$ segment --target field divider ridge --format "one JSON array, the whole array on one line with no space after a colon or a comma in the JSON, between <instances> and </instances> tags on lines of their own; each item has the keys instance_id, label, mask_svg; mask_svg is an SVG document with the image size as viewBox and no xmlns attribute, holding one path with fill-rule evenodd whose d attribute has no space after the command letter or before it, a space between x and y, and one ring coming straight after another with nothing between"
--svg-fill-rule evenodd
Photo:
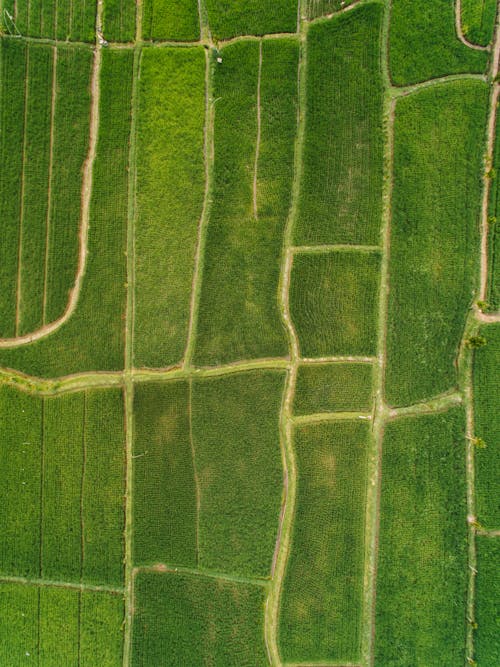
<instances>
[{"instance_id":1,"label":"field divider ridge","mask_svg":"<svg viewBox=\"0 0 500 667\"><path fill-rule=\"evenodd\" d=\"M389 88L389 93L393 98L397 98L407 96L411 94L416 93L427 88L465 80L474 80L487 82L488 78L485 74L467 73L460 73L458 74L451 74L433 78L413 84L405 86L395 86L391 84Z\"/></svg>"},{"instance_id":2,"label":"field divider ridge","mask_svg":"<svg viewBox=\"0 0 500 667\"><path fill-rule=\"evenodd\" d=\"M457 390L452 390L417 403L407 406L395 408L387 408L386 417L389 420L401 417L410 416L416 416L422 414L434 414L440 412L444 412L463 403L463 396L461 392Z\"/></svg>"},{"instance_id":3,"label":"field divider ridge","mask_svg":"<svg viewBox=\"0 0 500 667\"><path fill-rule=\"evenodd\" d=\"M372 414L367 412L341 411L336 412L332 411L333 412L310 413L312 414L294 416L291 418L294 425L300 425L334 421L357 420L372 420Z\"/></svg>"},{"instance_id":4,"label":"field divider ridge","mask_svg":"<svg viewBox=\"0 0 500 667\"><path fill-rule=\"evenodd\" d=\"M15 584L39 587L56 588L62 588L79 591L85 591L100 592L118 595L124 595L124 588L102 585L96 585L85 583L70 582L39 578L29 578L18 576L0 575L0 584Z\"/></svg>"},{"instance_id":5,"label":"field divider ridge","mask_svg":"<svg viewBox=\"0 0 500 667\"><path fill-rule=\"evenodd\" d=\"M368 253L377 252L382 252L381 246L375 245L347 244L323 244L321 245L308 245L292 246L290 249L292 253L297 254L301 253L316 254L320 254L330 252L364 252Z\"/></svg>"},{"instance_id":6,"label":"field divider ridge","mask_svg":"<svg viewBox=\"0 0 500 667\"><path fill-rule=\"evenodd\" d=\"M197 568L190 568L181 566L177 567L162 563L146 566L138 566L133 568L133 577L135 578L137 574L142 572L187 575L230 582L240 584L248 584L267 588L271 584L269 579L253 577L247 577L229 573L212 570L205 570Z\"/></svg>"}]
</instances>

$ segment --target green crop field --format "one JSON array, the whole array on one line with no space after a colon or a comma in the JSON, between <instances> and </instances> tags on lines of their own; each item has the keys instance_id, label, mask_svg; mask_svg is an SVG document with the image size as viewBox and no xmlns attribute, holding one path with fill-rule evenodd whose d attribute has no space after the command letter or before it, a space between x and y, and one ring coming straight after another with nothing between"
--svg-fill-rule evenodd
<instances>
[{"instance_id":1,"label":"green crop field","mask_svg":"<svg viewBox=\"0 0 500 667\"><path fill-rule=\"evenodd\" d=\"M496 667L499 662L497 591L500 536L498 382L500 331L500 140L497 135L500 91L500 13L493 0L0 0L0 667L346 667Z\"/></svg>"}]
</instances>

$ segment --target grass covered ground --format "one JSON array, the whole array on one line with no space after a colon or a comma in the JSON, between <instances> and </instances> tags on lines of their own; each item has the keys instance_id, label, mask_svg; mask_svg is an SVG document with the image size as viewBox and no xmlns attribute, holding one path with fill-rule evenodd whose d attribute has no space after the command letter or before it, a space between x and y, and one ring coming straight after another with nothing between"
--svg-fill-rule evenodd
<instances>
[{"instance_id":1,"label":"grass covered ground","mask_svg":"<svg viewBox=\"0 0 500 667\"><path fill-rule=\"evenodd\" d=\"M145 0L143 7L142 30L144 39L191 41L199 39L200 35L200 24L197 0Z\"/></svg>"},{"instance_id":2,"label":"grass covered ground","mask_svg":"<svg viewBox=\"0 0 500 667\"><path fill-rule=\"evenodd\" d=\"M477 269L478 255L482 158L488 90L485 84L475 81L460 81L424 90L399 100L396 108L390 263L390 281L387 348L387 400L390 405L407 405L447 390L457 383L455 362L468 308L472 300L473 283Z\"/></svg>"},{"instance_id":3,"label":"grass covered ground","mask_svg":"<svg viewBox=\"0 0 500 667\"><path fill-rule=\"evenodd\" d=\"M343 0L305 0L305 13L309 19L313 19L322 16L331 14L344 8L353 3L353 0L341 1Z\"/></svg>"},{"instance_id":4,"label":"grass covered ground","mask_svg":"<svg viewBox=\"0 0 500 667\"><path fill-rule=\"evenodd\" d=\"M213 202L208 223L195 353L195 359L198 365L210 365L244 359L285 355L287 351L286 337L278 306L278 290L284 229L290 204L296 124L298 44L294 39L262 42L262 67L259 67L259 43L255 41L241 41L221 49L222 62L215 65L214 97L217 101L215 108L215 152ZM260 135L259 130L259 100L260 104Z\"/></svg>"},{"instance_id":5,"label":"grass covered ground","mask_svg":"<svg viewBox=\"0 0 500 667\"><path fill-rule=\"evenodd\" d=\"M199 567L250 576L268 577L276 540L282 494L283 476L280 448L279 414L284 386L284 374L276 371L258 371L193 382L192 411L192 424L195 459L200 491L199 544Z\"/></svg>"},{"instance_id":6,"label":"grass covered ground","mask_svg":"<svg viewBox=\"0 0 500 667\"><path fill-rule=\"evenodd\" d=\"M24 36L52 38L64 41L69 40L84 42L95 42L96 0L87 0L83 2L76 0L67 0L63 2L52 0L3 0L2 9L7 11L12 19L3 12L2 23L7 34L20 34Z\"/></svg>"},{"instance_id":7,"label":"grass covered ground","mask_svg":"<svg viewBox=\"0 0 500 667\"><path fill-rule=\"evenodd\" d=\"M103 35L108 41L127 42L134 40L136 28L136 4L135 0L103 0L103 8L102 31Z\"/></svg>"},{"instance_id":8,"label":"grass covered ground","mask_svg":"<svg viewBox=\"0 0 500 667\"><path fill-rule=\"evenodd\" d=\"M465 661L465 609L468 573L467 566L466 485L465 476L465 421L462 409L455 409L447 413L400 419L387 425L383 446L379 549L377 580L375 662L376 667L455 667Z\"/></svg>"},{"instance_id":9,"label":"grass covered ground","mask_svg":"<svg viewBox=\"0 0 500 667\"><path fill-rule=\"evenodd\" d=\"M496 134L494 148L493 167L496 172L496 177L491 180L490 187L489 212L488 262L487 291L486 293L487 300L494 310L500 310L500 187L499 183L500 173L500 141L499 132L500 122L496 123Z\"/></svg>"},{"instance_id":10,"label":"grass covered ground","mask_svg":"<svg viewBox=\"0 0 500 667\"><path fill-rule=\"evenodd\" d=\"M137 213L135 227L135 297L134 358L136 366L165 367L179 362L183 357L187 334L198 225L202 209L204 190L204 160L203 153L205 110L205 54L202 48L143 49L141 61L137 139Z\"/></svg>"},{"instance_id":11,"label":"grass covered ground","mask_svg":"<svg viewBox=\"0 0 500 667\"><path fill-rule=\"evenodd\" d=\"M478 667L488 667L500 663L500 640L498 631L500 619L499 601L500 595L500 579L498 565L500 558L500 538L477 537L477 562L478 572L476 580L476 604L475 602L477 629L474 640L475 656Z\"/></svg>"},{"instance_id":12,"label":"grass covered ground","mask_svg":"<svg viewBox=\"0 0 500 667\"><path fill-rule=\"evenodd\" d=\"M372 382L373 369L371 364L363 363L329 363L327 364L309 364L299 366L294 399L294 414L299 415L335 411L370 411L373 393Z\"/></svg>"},{"instance_id":13,"label":"grass covered ground","mask_svg":"<svg viewBox=\"0 0 500 667\"><path fill-rule=\"evenodd\" d=\"M138 574L135 583L135 612L132 645L132 667L148 667L152 665L161 665L165 667L177 667L181 665L213 665L219 667L263 667L268 664L263 632L263 615L264 593L262 587L189 575L147 572Z\"/></svg>"},{"instance_id":14,"label":"grass covered ground","mask_svg":"<svg viewBox=\"0 0 500 667\"><path fill-rule=\"evenodd\" d=\"M380 256L376 253L326 252L321 254L298 254L294 256L290 292L290 305L291 315L297 331L302 356L307 357L334 355L371 355L376 353L378 301L377 295L380 264Z\"/></svg>"},{"instance_id":15,"label":"grass covered ground","mask_svg":"<svg viewBox=\"0 0 500 667\"><path fill-rule=\"evenodd\" d=\"M458 40L455 27L454 3L447 0L435 0L426 3L408 2L408 0L393 0L391 6L389 45L389 61L391 78L396 85L406 85L450 74L471 72L484 73L487 66L488 56L485 52L473 50Z\"/></svg>"},{"instance_id":16,"label":"grass covered ground","mask_svg":"<svg viewBox=\"0 0 500 667\"><path fill-rule=\"evenodd\" d=\"M196 568L198 559L197 528L197 493L190 430L190 392L188 382L180 380L166 383L146 383L135 385L134 397L133 535L133 560L135 564L152 564L160 562Z\"/></svg>"},{"instance_id":17,"label":"grass covered ground","mask_svg":"<svg viewBox=\"0 0 500 667\"><path fill-rule=\"evenodd\" d=\"M492 41L495 23L497 9L495 0L461 0L461 23L464 36L472 43L486 46Z\"/></svg>"},{"instance_id":18,"label":"grass covered ground","mask_svg":"<svg viewBox=\"0 0 500 667\"><path fill-rule=\"evenodd\" d=\"M239 35L258 35L282 32L295 32L297 25L297 5L295 0L206 0L208 19L212 34L216 38L221 39L233 37Z\"/></svg>"},{"instance_id":19,"label":"grass covered ground","mask_svg":"<svg viewBox=\"0 0 500 667\"><path fill-rule=\"evenodd\" d=\"M3 385L0 392L0 435L7 446L1 451L2 467L9 472L0 486L0 496L3 500L0 512L4 537L0 551L0 574L112 585L120 585L123 579L124 467L123 403L120 390L99 390L74 393L54 398L31 396Z\"/></svg>"},{"instance_id":20,"label":"grass covered ground","mask_svg":"<svg viewBox=\"0 0 500 667\"><path fill-rule=\"evenodd\" d=\"M379 238L383 165L383 134L382 121L383 87L380 58L383 6L377 3L369 3L330 20L318 22L310 27L307 38L306 104L305 115L305 140L303 152L303 169L294 238L295 244L348 243L376 244Z\"/></svg>"},{"instance_id":21,"label":"grass covered ground","mask_svg":"<svg viewBox=\"0 0 500 667\"><path fill-rule=\"evenodd\" d=\"M298 488L291 549L282 596L279 631L279 643L284 661L303 664L344 663L357 664L360 659L361 627L364 557L364 541L368 426L358 421L344 421L306 426L295 430L294 440L298 473Z\"/></svg>"},{"instance_id":22,"label":"grass covered ground","mask_svg":"<svg viewBox=\"0 0 500 667\"><path fill-rule=\"evenodd\" d=\"M2 583L0 587L0 663L15 667L26 664L35 663L48 667L59 667L63 665L78 665L89 667L97 664L101 667L116 667L122 664L122 625L124 609L122 596L85 591Z\"/></svg>"},{"instance_id":23,"label":"grass covered ground","mask_svg":"<svg viewBox=\"0 0 500 667\"><path fill-rule=\"evenodd\" d=\"M46 377L55 377L88 370L119 370L123 368L124 343L124 323L126 280L127 178L130 123L130 107L133 54L129 51L116 51L104 50L101 77L101 108L96 160L94 164L86 272L76 311L68 322L51 335L27 346L0 350L0 366L10 368L15 368L29 374Z\"/></svg>"},{"instance_id":24,"label":"grass covered ground","mask_svg":"<svg viewBox=\"0 0 500 667\"><path fill-rule=\"evenodd\" d=\"M486 338L488 344L474 352L473 378L475 435L483 439L486 444L485 448L475 448L475 464L476 468L475 485L476 512L479 522L489 529L500 529L500 482L498 474L498 466L500 462L500 425L498 385L498 370L500 362L500 324L492 324L482 328L481 334Z\"/></svg>"}]
</instances>

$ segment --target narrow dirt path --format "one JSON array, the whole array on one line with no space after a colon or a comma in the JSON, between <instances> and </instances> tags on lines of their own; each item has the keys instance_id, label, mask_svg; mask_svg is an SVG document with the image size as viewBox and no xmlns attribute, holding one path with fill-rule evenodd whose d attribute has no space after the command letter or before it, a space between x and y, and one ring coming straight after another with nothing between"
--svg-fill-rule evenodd
<instances>
[{"instance_id":1,"label":"narrow dirt path","mask_svg":"<svg viewBox=\"0 0 500 667\"><path fill-rule=\"evenodd\" d=\"M469 48L480 51L488 51L489 47L475 44L469 41L465 36L462 29L461 12L461 0L455 0L455 23L456 33L458 38L463 44Z\"/></svg>"},{"instance_id":2,"label":"narrow dirt path","mask_svg":"<svg viewBox=\"0 0 500 667\"><path fill-rule=\"evenodd\" d=\"M162 563L157 563L150 566L138 566L133 569L133 574L134 578L139 572L147 572L168 573L182 575L190 575L202 578L206 578L242 584L247 584L265 587L269 587L269 580L252 577L248 577L211 570L202 570L195 568L182 567L182 566L177 567Z\"/></svg>"},{"instance_id":3,"label":"narrow dirt path","mask_svg":"<svg viewBox=\"0 0 500 667\"><path fill-rule=\"evenodd\" d=\"M450 391L411 405L397 408L388 409L386 415L386 419L392 419L409 416L415 416L423 414L433 414L446 411L454 406L459 405L463 402L463 397L461 391Z\"/></svg>"},{"instance_id":4,"label":"narrow dirt path","mask_svg":"<svg viewBox=\"0 0 500 667\"><path fill-rule=\"evenodd\" d=\"M365 252L369 253L374 252L381 252L381 246L375 245L345 244L325 244L321 245L310 245L292 246L291 251L295 254L303 253L316 254L320 254L330 252Z\"/></svg>"},{"instance_id":5,"label":"narrow dirt path","mask_svg":"<svg viewBox=\"0 0 500 667\"><path fill-rule=\"evenodd\" d=\"M86 591L105 592L118 595L123 595L124 590L118 587L104 586L63 581L39 578L29 578L13 576L0 575L0 583L10 583L30 586L45 587L64 588L73 590Z\"/></svg>"}]
</instances>

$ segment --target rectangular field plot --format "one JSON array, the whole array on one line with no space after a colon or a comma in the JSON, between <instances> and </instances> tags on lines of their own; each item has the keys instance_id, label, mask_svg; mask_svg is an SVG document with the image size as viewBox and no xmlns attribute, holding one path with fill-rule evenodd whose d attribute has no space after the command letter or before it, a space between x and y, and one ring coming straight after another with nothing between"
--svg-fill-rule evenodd
<instances>
[{"instance_id":1,"label":"rectangular field plot","mask_svg":"<svg viewBox=\"0 0 500 667\"><path fill-rule=\"evenodd\" d=\"M203 153L205 57L203 48L181 49L144 49L142 56L139 94L137 180L137 218L135 228L135 362L137 366L164 367L180 362L186 343L198 224L202 209L204 188L204 158Z\"/></svg>"},{"instance_id":2,"label":"rectangular field plot","mask_svg":"<svg viewBox=\"0 0 500 667\"><path fill-rule=\"evenodd\" d=\"M160 562L191 567L196 567L197 561L197 494L190 429L190 399L188 382L181 380L172 382L136 384L134 392L134 471L133 508L134 518L133 557L135 564L152 564Z\"/></svg>"},{"instance_id":3,"label":"rectangular field plot","mask_svg":"<svg viewBox=\"0 0 500 667\"><path fill-rule=\"evenodd\" d=\"M381 505L376 614L375 663L376 667L454 667L465 662L466 598L468 572L467 563L466 493L465 468L465 419L461 408L442 414L400 419L387 425L383 447Z\"/></svg>"},{"instance_id":4,"label":"rectangular field plot","mask_svg":"<svg viewBox=\"0 0 500 667\"><path fill-rule=\"evenodd\" d=\"M492 41L495 23L496 13L496 4L495 0L461 0L461 22L462 30L466 39L474 44L486 46Z\"/></svg>"},{"instance_id":5,"label":"rectangular field plot","mask_svg":"<svg viewBox=\"0 0 500 667\"><path fill-rule=\"evenodd\" d=\"M485 71L488 58L486 53L471 49L458 40L455 25L455 3L448 0L435 0L426 3L410 2L406 0L393 0L391 7L389 42L389 57L391 78L396 85L406 85L450 74L473 72L481 73Z\"/></svg>"},{"instance_id":6,"label":"rectangular field plot","mask_svg":"<svg viewBox=\"0 0 500 667\"><path fill-rule=\"evenodd\" d=\"M208 21L213 37L221 39L228 38L240 35L259 35L282 32L295 32L297 28L297 3L293 0L205 0L208 13Z\"/></svg>"},{"instance_id":7,"label":"rectangular field plot","mask_svg":"<svg viewBox=\"0 0 500 667\"><path fill-rule=\"evenodd\" d=\"M283 476L280 449L279 414L284 386L284 373L272 371L257 371L218 378L194 381L192 402L193 420L192 424L196 466L200 490L199 547L200 566L207 569L222 570L250 576L268 577L276 539L283 484Z\"/></svg>"},{"instance_id":8,"label":"rectangular field plot","mask_svg":"<svg viewBox=\"0 0 500 667\"><path fill-rule=\"evenodd\" d=\"M264 591L262 587L190 575L142 572L137 575L135 582L135 610L132 645L132 667L149 667L156 664L165 667L178 667L182 665L213 665L219 667L260 667L269 664L264 643L263 622Z\"/></svg>"},{"instance_id":9,"label":"rectangular field plot","mask_svg":"<svg viewBox=\"0 0 500 667\"><path fill-rule=\"evenodd\" d=\"M373 380L373 369L372 364L364 363L348 363L308 364L299 366L294 401L294 414L303 415L315 413L339 411L370 411L373 394L372 384Z\"/></svg>"},{"instance_id":10,"label":"rectangular field plot","mask_svg":"<svg viewBox=\"0 0 500 667\"><path fill-rule=\"evenodd\" d=\"M377 334L378 290L380 259L379 253L326 252L321 254L296 254L293 261L290 292L290 306L291 314L298 336L302 357L338 355L375 355Z\"/></svg>"},{"instance_id":11,"label":"rectangular field plot","mask_svg":"<svg viewBox=\"0 0 500 667\"><path fill-rule=\"evenodd\" d=\"M200 35L200 20L197 0L144 0L143 7L142 30L144 39L160 40L191 41L199 39Z\"/></svg>"},{"instance_id":12,"label":"rectangular field plot","mask_svg":"<svg viewBox=\"0 0 500 667\"><path fill-rule=\"evenodd\" d=\"M97 5L96 0L3 0L2 7L2 24L5 34L47 38L65 41L94 42L96 37L95 29Z\"/></svg>"},{"instance_id":13,"label":"rectangular field plot","mask_svg":"<svg viewBox=\"0 0 500 667\"><path fill-rule=\"evenodd\" d=\"M93 184L85 275L76 310L68 322L48 337L18 348L0 350L0 366L10 368L15 368L31 375L51 377L92 370L119 370L123 368L125 295L126 283L127 176L130 124L130 102L133 52L129 51L102 50L100 121L96 157L93 170Z\"/></svg>"},{"instance_id":14,"label":"rectangular field plot","mask_svg":"<svg viewBox=\"0 0 500 667\"><path fill-rule=\"evenodd\" d=\"M69 288L74 284L77 260L81 202L82 168L88 147L89 113L90 98L88 92L90 75L91 53L86 49L53 48L34 44L27 46L17 41L5 39L0 44L2 55L2 105L1 114L3 131L0 140L0 168L3 175L0 190L0 215L3 221L2 264L0 275L0 336L9 337L26 333L61 316L67 304Z\"/></svg>"},{"instance_id":15,"label":"rectangular field plot","mask_svg":"<svg viewBox=\"0 0 500 667\"><path fill-rule=\"evenodd\" d=\"M0 485L0 521L4 529L0 552L0 574L100 584L119 585L123 580L124 480L123 396L119 390L99 390L75 393L53 398L30 396L3 385L0 392L0 431L5 447L1 449L2 467L7 472Z\"/></svg>"},{"instance_id":16,"label":"rectangular field plot","mask_svg":"<svg viewBox=\"0 0 500 667\"><path fill-rule=\"evenodd\" d=\"M135 0L103 0L103 8L102 31L104 38L109 41L122 42L130 42L134 40L136 28L136 18L137 4Z\"/></svg>"},{"instance_id":17,"label":"rectangular field plot","mask_svg":"<svg viewBox=\"0 0 500 667\"><path fill-rule=\"evenodd\" d=\"M477 629L474 640L475 658L478 667L487 667L500 663L500 647L499 622L500 610L499 606L500 594L500 575L498 565L500 561L500 538L477 537L477 564L478 572L476 580L476 588L475 601Z\"/></svg>"},{"instance_id":18,"label":"rectangular field plot","mask_svg":"<svg viewBox=\"0 0 500 667\"><path fill-rule=\"evenodd\" d=\"M395 126L393 206L391 230L390 277L387 353L387 398L390 405L407 405L448 390L457 382L455 362L468 308L470 304L478 254L478 237L482 157L487 93L487 85L476 81L461 81L423 90L397 102Z\"/></svg>"},{"instance_id":19,"label":"rectangular field plot","mask_svg":"<svg viewBox=\"0 0 500 667\"><path fill-rule=\"evenodd\" d=\"M500 366L500 324L494 324L482 328L481 334L488 340L486 345L474 352L474 385L473 383L475 435L483 439L486 444L486 448L476 448L474 457L476 470L475 483L476 510L479 522L489 529L500 529L500 482L498 471L500 460L500 404L498 388L498 374Z\"/></svg>"},{"instance_id":20,"label":"rectangular field plot","mask_svg":"<svg viewBox=\"0 0 500 667\"><path fill-rule=\"evenodd\" d=\"M497 116L494 153L493 166L497 174L497 178L493 178L490 184L489 219L488 252L488 260L487 293L486 291L487 300L493 310L500 310L500 188L498 174L500 174L500 121Z\"/></svg>"},{"instance_id":21,"label":"rectangular field plot","mask_svg":"<svg viewBox=\"0 0 500 667\"><path fill-rule=\"evenodd\" d=\"M208 365L258 357L284 356L287 351L285 332L278 307L278 289L284 229L289 210L293 167L293 145L296 123L298 45L295 40L243 41L226 47L221 51L222 63L215 64L215 153L213 199L207 232L195 357L197 364Z\"/></svg>"},{"instance_id":22,"label":"rectangular field plot","mask_svg":"<svg viewBox=\"0 0 500 667\"><path fill-rule=\"evenodd\" d=\"M329 21L323 21L311 26L307 39L305 138L303 154L303 170L298 207L298 217L294 234L296 244L347 243L376 244L379 238L383 165L383 135L382 122L383 86L380 61L382 5L374 3L355 9Z\"/></svg>"},{"instance_id":23,"label":"rectangular field plot","mask_svg":"<svg viewBox=\"0 0 500 667\"><path fill-rule=\"evenodd\" d=\"M112 594L73 590L61 587L48 587L1 583L0 588L0 664L15 667L27 664L37 664L43 667L56 667L78 665L82 667L119 667L122 663L122 624L124 611L122 596Z\"/></svg>"},{"instance_id":24,"label":"rectangular field plot","mask_svg":"<svg viewBox=\"0 0 500 667\"><path fill-rule=\"evenodd\" d=\"M364 558L364 540L368 426L359 422L324 423L296 429L294 439L297 458L298 487L290 557L283 589L279 630L279 642L283 659L289 662L304 664L320 664L333 662L355 664L360 660L361 622Z\"/></svg>"}]
</instances>

